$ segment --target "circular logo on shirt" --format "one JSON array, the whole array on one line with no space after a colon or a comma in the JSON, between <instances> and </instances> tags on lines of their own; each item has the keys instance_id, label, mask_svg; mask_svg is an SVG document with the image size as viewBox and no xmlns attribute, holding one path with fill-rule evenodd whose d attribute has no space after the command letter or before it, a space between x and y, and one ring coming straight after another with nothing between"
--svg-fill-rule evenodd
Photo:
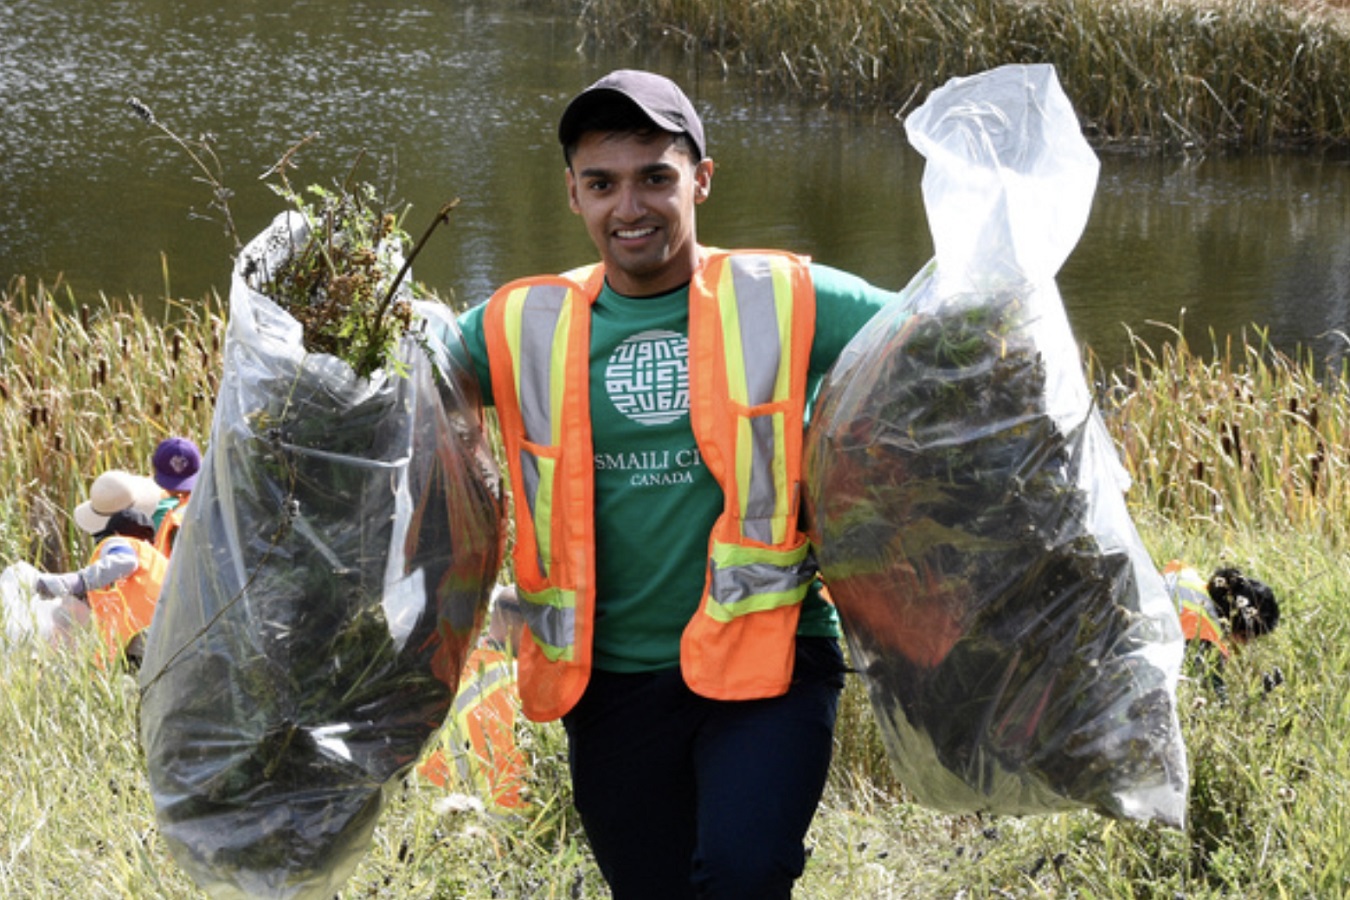
<instances>
[{"instance_id":1,"label":"circular logo on shirt","mask_svg":"<svg viewBox=\"0 0 1350 900\"><path fill-rule=\"evenodd\" d=\"M672 331L654 330L633 335L619 344L609 359L605 371L605 386L609 398L619 412L634 422L645 425L667 424L687 415L689 406L688 375L688 345L686 337Z\"/></svg>"}]
</instances>

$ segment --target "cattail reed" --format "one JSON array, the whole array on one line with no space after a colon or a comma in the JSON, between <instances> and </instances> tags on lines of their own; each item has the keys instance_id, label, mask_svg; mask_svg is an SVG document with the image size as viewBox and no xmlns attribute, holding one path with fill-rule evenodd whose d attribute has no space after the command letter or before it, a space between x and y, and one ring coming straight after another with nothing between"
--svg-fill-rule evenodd
<instances>
[{"instance_id":1,"label":"cattail reed","mask_svg":"<svg viewBox=\"0 0 1350 900\"><path fill-rule=\"evenodd\" d=\"M65 568L77 568L88 549L68 514L83 498L91 480L105 468L145 471L154 447L165 432L189 435L203 445L209 440L211 402L188 403L189 396L214 397L206 388L221 363L219 356L191 356L191 364L173 364L164 323L147 319L139 302L104 298L95 303L76 303L39 284L35 291L18 281L0 299L6 311L6 338L14 351L0 357L0 445L7 451L0 460L0 475L8 484L26 486L7 504L0 504L0 545L10 559L42 558ZM180 327L188 339L208 346L216 333L224 333L224 313L218 298L185 304ZM48 523L42 531L31 523Z\"/></svg>"},{"instance_id":2,"label":"cattail reed","mask_svg":"<svg viewBox=\"0 0 1350 900\"><path fill-rule=\"evenodd\" d=\"M957 3L916 0L781 0L770 6L748 0L594 0L583 5L583 22L592 40L607 45L657 42L704 49L722 64L757 73L790 93L852 106L874 105L901 117L946 80L1004 64L1053 62L1091 140L1180 149L1350 143L1350 18L1338 5L1270 0L1132 0L1125 2L985 0Z\"/></svg>"}]
</instances>

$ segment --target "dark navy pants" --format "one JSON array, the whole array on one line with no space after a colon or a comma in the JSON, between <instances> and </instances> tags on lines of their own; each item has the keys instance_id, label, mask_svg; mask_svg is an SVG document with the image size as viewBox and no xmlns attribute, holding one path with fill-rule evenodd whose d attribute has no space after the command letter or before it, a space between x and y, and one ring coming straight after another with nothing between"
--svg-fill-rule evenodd
<instances>
[{"instance_id":1,"label":"dark navy pants","mask_svg":"<svg viewBox=\"0 0 1350 900\"><path fill-rule=\"evenodd\" d=\"M833 730L844 667L838 642L824 638L798 638L793 683L784 697L747 701L714 701L690 692L677 669L639 674L593 672L587 692L565 719L575 802L602 873L617 900L662 900L666 898L787 898L806 861L803 841L823 791L832 752Z\"/></svg>"}]
</instances>

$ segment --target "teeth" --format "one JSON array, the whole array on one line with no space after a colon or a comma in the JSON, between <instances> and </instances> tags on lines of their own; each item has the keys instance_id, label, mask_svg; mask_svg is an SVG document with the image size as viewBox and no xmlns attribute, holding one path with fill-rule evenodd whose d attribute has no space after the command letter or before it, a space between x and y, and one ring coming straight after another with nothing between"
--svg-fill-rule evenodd
<instances>
[{"instance_id":1,"label":"teeth","mask_svg":"<svg viewBox=\"0 0 1350 900\"><path fill-rule=\"evenodd\" d=\"M615 232L617 236L624 239L638 238L652 233L653 229L649 228L645 229L619 230Z\"/></svg>"}]
</instances>

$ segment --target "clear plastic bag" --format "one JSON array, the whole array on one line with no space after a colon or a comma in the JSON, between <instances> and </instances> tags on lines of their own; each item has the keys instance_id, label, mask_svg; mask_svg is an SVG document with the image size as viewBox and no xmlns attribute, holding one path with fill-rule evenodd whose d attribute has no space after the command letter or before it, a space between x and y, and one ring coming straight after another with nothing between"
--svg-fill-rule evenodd
<instances>
[{"instance_id":1,"label":"clear plastic bag","mask_svg":"<svg viewBox=\"0 0 1350 900\"><path fill-rule=\"evenodd\" d=\"M807 441L808 502L823 575L839 609L854 662L862 670L892 765L919 802L945 811L1026 814L1087 807L1110 816L1184 824L1187 783L1185 751L1174 702L1184 646L1174 607L1132 524L1123 496L1127 478L1091 398L1054 276L1082 234L1099 168L1050 65L1008 66L947 83L905 122L911 142L927 158L923 186L936 256L851 343L822 387Z\"/></svg>"},{"instance_id":2,"label":"clear plastic bag","mask_svg":"<svg viewBox=\"0 0 1350 900\"><path fill-rule=\"evenodd\" d=\"M297 219L283 215L240 254L232 286L224 368L207 452L149 633L141 675L141 738L160 830L177 861L209 895L225 897L330 898L367 850L387 784L412 766L447 714L501 561L501 488L481 424L482 409L465 362L445 350L459 340L453 316L439 304L416 303L413 330L399 349L406 372L357 378L345 362L303 350L299 324L243 278L292 246Z\"/></svg>"},{"instance_id":3,"label":"clear plastic bag","mask_svg":"<svg viewBox=\"0 0 1350 900\"><path fill-rule=\"evenodd\" d=\"M0 572L0 601L3 611L3 639L0 649L9 649L33 642L55 646L66 646L75 642L77 632L87 626L90 619L89 606L70 596L51 598L40 597L36 591L37 580L43 574L28 562L17 562Z\"/></svg>"}]
</instances>

